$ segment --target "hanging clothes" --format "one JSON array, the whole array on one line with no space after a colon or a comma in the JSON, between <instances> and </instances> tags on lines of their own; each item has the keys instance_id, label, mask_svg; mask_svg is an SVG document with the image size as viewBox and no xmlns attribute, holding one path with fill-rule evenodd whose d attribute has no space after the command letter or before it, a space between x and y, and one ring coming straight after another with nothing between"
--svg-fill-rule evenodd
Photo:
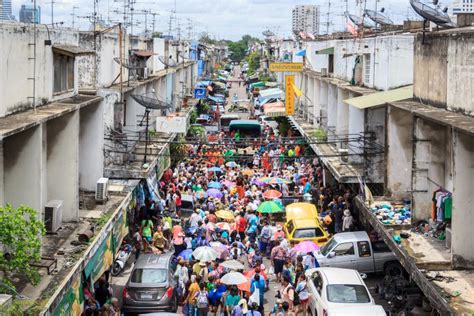
<instances>
[{"instance_id":1,"label":"hanging clothes","mask_svg":"<svg viewBox=\"0 0 474 316\"><path fill-rule=\"evenodd\" d=\"M437 221L441 222L442 221L451 220L452 216L452 194L441 188L433 192L432 203L432 216L433 221Z\"/></svg>"}]
</instances>

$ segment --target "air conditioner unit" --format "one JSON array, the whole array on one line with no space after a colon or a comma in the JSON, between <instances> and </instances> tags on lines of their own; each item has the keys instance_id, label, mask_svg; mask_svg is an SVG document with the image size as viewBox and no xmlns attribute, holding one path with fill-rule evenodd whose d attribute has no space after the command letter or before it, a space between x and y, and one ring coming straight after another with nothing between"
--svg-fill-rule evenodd
<instances>
[{"instance_id":1,"label":"air conditioner unit","mask_svg":"<svg viewBox=\"0 0 474 316\"><path fill-rule=\"evenodd\" d=\"M339 152L341 162L344 163L348 163L348 158L349 150L347 149L342 148L338 149L338 154Z\"/></svg>"},{"instance_id":2,"label":"air conditioner unit","mask_svg":"<svg viewBox=\"0 0 474 316\"><path fill-rule=\"evenodd\" d=\"M327 76L327 68L321 68L321 74L323 77Z\"/></svg>"},{"instance_id":3,"label":"air conditioner unit","mask_svg":"<svg viewBox=\"0 0 474 316\"><path fill-rule=\"evenodd\" d=\"M61 225L62 223L62 213L63 201L61 200L53 200L48 202L45 206L44 211L44 217L43 215L45 227L47 232L53 233L57 231Z\"/></svg>"},{"instance_id":4,"label":"air conditioner unit","mask_svg":"<svg viewBox=\"0 0 474 316\"><path fill-rule=\"evenodd\" d=\"M109 179L107 178L100 178L97 182L95 196L95 200L98 202L105 202L108 198L108 183Z\"/></svg>"}]
</instances>

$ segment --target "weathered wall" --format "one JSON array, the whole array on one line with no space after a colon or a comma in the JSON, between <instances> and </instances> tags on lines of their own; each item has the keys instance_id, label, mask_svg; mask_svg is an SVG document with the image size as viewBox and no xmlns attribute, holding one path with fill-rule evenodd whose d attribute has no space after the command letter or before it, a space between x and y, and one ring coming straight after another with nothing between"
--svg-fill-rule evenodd
<instances>
[{"instance_id":1,"label":"weathered wall","mask_svg":"<svg viewBox=\"0 0 474 316\"><path fill-rule=\"evenodd\" d=\"M338 116L342 113L338 113L338 89L335 85L328 83L328 89L327 96L328 94L327 106L328 128L328 130L330 130L337 134Z\"/></svg>"},{"instance_id":2,"label":"weathered wall","mask_svg":"<svg viewBox=\"0 0 474 316\"><path fill-rule=\"evenodd\" d=\"M33 85L32 80L28 80L33 76L33 61L28 58L33 58L33 46L28 44L33 43L33 28L32 24L15 23L0 23L0 113L0 117L27 109L33 106L30 98L33 94L32 89ZM61 44L74 45L78 46L78 32L70 29L61 28L49 29L49 36L45 26L37 25L37 33L36 74L36 105L42 105L53 100L62 98L73 95L77 90L77 62L75 68L75 92L67 93L57 96L53 96L53 57L52 46L47 46L43 43L49 38L53 45Z\"/></svg>"},{"instance_id":3,"label":"weathered wall","mask_svg":"<svg viewBox=\"0 0 474 316\"><path fill-rule=\"evenodd\" d=\"M159 61L158 57L161 56L166 57L165 46L165 39L159 38L153 38L153 50L155 54L152 58L153 58L153 72L157 72L164 69L165 68L164 64Z\"/></svg>"},{"instance_id":4,"label":"weathered wall","mask_svg":"<svg viewBox=\"0 0 474 316\"><path fill-rule=\"evenodd\" d=\"M80 111L80 123L79 146L79 185L81 190L91 191L95 191L96 181L103 176L104 162L104 137L98 137L98 135L104 135L104 103L100 103L81 108Z\"/></svg>"},{"instance_id":5,"label":"weathered wall","mask_svg":"<svg viewBox=\"0 0 474 316\"><path fill-rule=\"evenodd\" d=\"M65 222L78 220L79 202L79 112L75 111L47 122L47 200L63 200L63 211L62 218Z\"/></svg>"},{"instance_id":6,"label":"weathered wall","mask_svg":"<svg viewBox=\"0 0 474 316\"><path fill-rule=\"evenodd\" d=\"M468 115L474 116L474 38L474 31L470 35L466 35L449 39L447 73L447 105L450 110L455 111L459 111Z\"/></svg>"},{"instance_id":7,"label":"weathered wall","mask_svg":"<svg viewBox=\"0 0 474 316\"><path fill-rule=\"evenodd\" d=\"M474 196L472 186L472 182L474 178L474 141L472 136L458 132L455 137L454 168L453 210L452 227L452 242L453 264L455 268L474 268L474 253L472 245L472 227L474 227L474 214L472 211L474 203Z\"/></svg>"},{"instance_id":8,"label":"weathered wall","mask_svg":"<svg viewBox=\"0 0 474 316\"><path fill-rule=\"evenodd\" d=\"M430 44L422 45L422 37L420 33L416 39L415 47L414 66L414 96L429 104L440 107L445 107L447 100L447 79L448 47L449 43L446 38L438 37L430 37L426 39Z\"/></svg>"},{"instance_id":9,"label":"weathered wall","mask_svg":"<svg viewBox=\"0 0 474 316\"><path fill-rule=\"evenodd\" d=\"M347 135L349 132L349 119L350 115L349 110L349 106L343 101L349 97L349 93L343 89L337 88L335 89L337 98L336 101L337 112L336 125L336 134L339 139L343 139L347 140ZM361 127L363 128L363 121L359 121L362 125Z\"/></svg>"},{"instance_id":10,"label":"weathered wall","mask_svg":"<svg viewBox=\"0 0 474 316\"><path fill-rule=\"evenodd\" d=\"M412 174L413 140L413 128L414 120L412 114L406 111L389 106L387 110L387 143L385 147L387 165L386 166L387 187L388 193L397 199L405 198L409 196L409 191L411 190Z\"/></svg>"},{"instance_id":11,"label":"weathered wall","mask_svg":"<svg viewBox=\"0 0 474 316\"><path fill-rule=\"evenodd\" d=\"M321 114L320 121L320 125L322 128L327 129L328 127L328 84L327 82L321 81L319 87L320 85L320 108Z\"/></svg>"},{"instance_id":12,"label":"weathered wall","mask_svg":"<svg viewBox=\"0 0 474 316\"><path fill-rule=\"evenodd\" d=\"M381 145L381 149L385 147L385 135L386 131L385 122L387 108L388 107L384 106L379 108L373 109L369 108L365 110L365 128L366 136L370 137L370 141L374 142ZM367 163L368 177L372 183L384 183L385 170L384 155L383 153L372 155L367 155Z\"/></svg>"}]
</instances>

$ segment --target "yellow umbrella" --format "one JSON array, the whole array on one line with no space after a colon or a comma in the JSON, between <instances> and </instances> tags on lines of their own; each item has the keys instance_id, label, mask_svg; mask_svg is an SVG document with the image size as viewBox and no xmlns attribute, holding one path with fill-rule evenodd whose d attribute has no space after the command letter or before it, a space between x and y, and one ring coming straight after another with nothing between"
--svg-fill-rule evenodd
<instances>
[{"instance_id":1,"label":"yellow umbrella","mask_svg":"<svg viewBox=\"0 0 474 316\"><path fill-rule=\"evenodd\" d=\"M231 211L227 210L220 210L215 213L215 215L219 218L221 218L227 220L234 220L235 218L234 214Z\"/></svg>"},{"instance_id":2,"label":"yellow umbrella","mask_svg":"<svg viewBox=\"0 0 474 316\"><path fill-rule=\"evenodd\" d=\"M246 169L242 171L242 174L248 176L252 176L254 173L254 171L250 169Z\"/></svg>"}]
</instances>

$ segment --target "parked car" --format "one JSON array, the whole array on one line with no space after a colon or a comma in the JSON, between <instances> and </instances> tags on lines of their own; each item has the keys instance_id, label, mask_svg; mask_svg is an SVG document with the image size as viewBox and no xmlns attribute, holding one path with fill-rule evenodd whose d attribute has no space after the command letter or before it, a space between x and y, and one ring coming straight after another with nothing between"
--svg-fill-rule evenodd
<instances>
[{"instance_id":1,"label":"parked car","mask_svg":"<svg viewBox=\"0 0 474 316\"><path fill-rule=\"evenodd\" d=\"M275 120L273 117L266 116L264 115L260 115L258 119L259 121L262 125L271 127L273 130L277 130L279 125Z\"/></svg>"},{"instance_id":2,"label":"parked car","mask_svg":"<svg viewBox=\"0 0 474 316\"><path fill-rule=\"evenodd\" d=\"M176 268L176 264L172 254L157 255L153 254L142 254L138 259L135 264L129 278L123 291L123 299L122 310L127 313L139 313L165 311L172 312L176 312L178 305L178 301L176 293L176 282L173 276Z\"/></svg>"},{"instance_id":3,"label":"parked car","mask_svg":"<svg viewBox=\"0 0 474 316\"><path fill-rule=\"evenodd\" d=\"M356 269L362 273L374 273L383 272L392 275L402 275L404 270L397 259L395 255L387 246L383 241L371 242L365 230L357 232L351 232L339 233L335 235L317 252L316 257L321 267L332 267Z\"/></svg>"},{"instance_id":4,"label":"parked car","mask_svg":"<svg viewBox=\"0 0 474 316\"><path fill-rule=\"evenodd\" d=\"M194 199L193 195L187 195L183 194L182 196L181 194L181 201L182 203L181 208L181 212L182 216L187 217L191 216L191 215L194 211Z\"/></svg>"},{"instance_id":5,"label":"parked car","mask_svg":"<svg viewBox=\"0 0 474 316\"><path fill-rule=\"evenodd\" d=\"M371 296L367 287L358 271L352 269L330 268L317 268L307 270L305 273L307 280L307 287L310 297L308 307L308 314L312 316L356 315L375 316L381 316L386 315L382 307L375 304L374 300Z\"/></svg>"}]
</instances>

